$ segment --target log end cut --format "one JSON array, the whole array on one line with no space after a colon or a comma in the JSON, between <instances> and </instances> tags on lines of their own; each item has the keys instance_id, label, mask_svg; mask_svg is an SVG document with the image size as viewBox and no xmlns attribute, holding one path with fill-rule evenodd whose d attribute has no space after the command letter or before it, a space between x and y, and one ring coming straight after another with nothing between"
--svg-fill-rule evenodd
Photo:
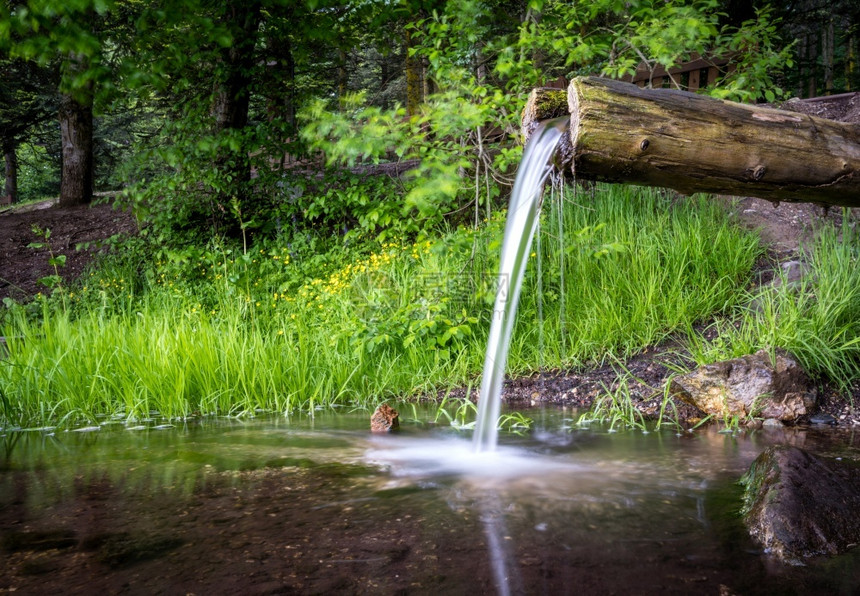
<instances>
[{"instance_id":1,"label":"log end cut","mask_svg":"<svg viewBox=\"0 0 860 596\"><path fill-rule=\"evenodd\" d=\"M530 94L522 114L521 132L523 143L527 144L540 122L569 116L568 105L568 94L566 90L553 88L534 88ZM573 148L570 135L565 135L560 142L555 158L556 167L563 171L569 169L573 156Z\"/></svg>"}]
</instances>

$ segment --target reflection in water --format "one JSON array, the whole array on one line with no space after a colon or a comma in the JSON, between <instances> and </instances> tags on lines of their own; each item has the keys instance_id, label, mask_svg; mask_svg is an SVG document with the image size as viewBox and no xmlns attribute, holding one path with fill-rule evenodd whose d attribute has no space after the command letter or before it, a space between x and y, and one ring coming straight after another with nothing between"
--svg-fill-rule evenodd
<instances>
[{"instance_id":1,"label":"reflection in water","mask_svg":"<svg viewBox=\"0 0 860 596\"><path fill-rule=\"evenodd\" d=\"M721 583L736 593L850 593L860 587L859 564L849 556L835 560L836 567L771 568L749 539L737 516L740 490L735 481L770 440L765 432L735 437L705 431L682 437L669 433L607 433L595 430L565 430L564 413L549 410L529 437L505 437L497 452L475 453L468 438L438 427L405 424L399 436L369 436L365 415L315 418L314 428L304 420L210 421L171 430L130 432L118 429L87 433L6 432L0 439L0 557L0 590L23 586L39 592L104 589L110 591L262 592L289 589L297 592L520 593L718 593ZM823 435L809 431L795 437L821 449ZM433 411L415 417L432 420Z\"/></svg>"},{"instance_id":2,"label":"reflection in water","mask_svg":"<svg viewBox=\"0 0 860 596\"><path fill-rule=\"evenodd\" d=\"M485 498L480 506L481 518L488 547L488 554L497 593L501 596L524 593L521 576L505 521L503 509L498 495L491 492Z\"/></svg>"}]
</instances>

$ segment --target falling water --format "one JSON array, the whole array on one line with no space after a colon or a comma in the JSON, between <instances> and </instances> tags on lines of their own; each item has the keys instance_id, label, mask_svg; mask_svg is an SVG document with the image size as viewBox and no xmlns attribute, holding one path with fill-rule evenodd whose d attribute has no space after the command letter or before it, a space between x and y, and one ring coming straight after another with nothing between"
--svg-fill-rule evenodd
<instances>
[{"instance_id":1,"label":"falling water","mask_svg":"<svg viewBox=\"0 0 860 596\"><path fill-rule=\"evenodd\" d=\"M551 169L549 162L569 123L568 119L557 119L542 124L535 132L525 150L523 158L518 170L509 205L502 247L498 284L486 354L479 401L479 408L474 439L475 451L493 451L497 443L497 422L500 412L501 392L509 346L525 269L538 220L543 185Z\"/></svg>"}]
</instances>

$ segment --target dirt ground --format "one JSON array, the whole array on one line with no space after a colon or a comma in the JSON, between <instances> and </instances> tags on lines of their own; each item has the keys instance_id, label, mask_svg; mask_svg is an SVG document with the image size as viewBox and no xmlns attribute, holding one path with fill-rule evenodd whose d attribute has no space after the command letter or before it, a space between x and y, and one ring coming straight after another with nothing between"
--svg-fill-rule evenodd
<instances>
[{"instance_id":1,"label":"dirt ground","mask_svg":"<svg viewBox=\"0 0 860 596\"><path fill-rule=\"evenodd\" d=\"M48 248L29 248L30 243L45 242L33 230L34 225L51 232L50 248L55 255L66 255L66 265L57 269L66 283L80 276L97 253L104 249L103 242L118 234L134 234L138 229L134 217L129 213L115 210L107 204L66 208L57 207L52 200L39 203L0 210L0 300L6 297L21 300L48 289L37 280L54 273L53 268L49 263L50 256Z\"/></svg>"}]
</instances>

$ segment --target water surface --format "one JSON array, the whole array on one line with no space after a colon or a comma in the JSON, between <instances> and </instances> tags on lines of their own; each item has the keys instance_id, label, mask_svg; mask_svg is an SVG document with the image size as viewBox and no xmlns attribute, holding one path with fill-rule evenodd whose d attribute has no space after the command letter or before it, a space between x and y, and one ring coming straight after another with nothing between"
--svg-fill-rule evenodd
<instances>
[{"instance_id":1,"label":"water surface","mask_svg":"<svg viewBox=\"0 0 860 596\"><path fill-rule=\"evenodd\" d=\"M829 445L830 434L813 430L734 436L705 431L679 436L674 433L619 433L571 428L574 413L560 410L532 411L537 427L528 436L502 435L497 452L475 453L469 434L433 424L434 411L418 409L397 435L372 436L367 431L368 414L320 414L313 419L272 417L249 420L207 419L156 430L154 421L135 431L110 423L88 432L0 430L0 545L5 564L0 569L0 589L29 593L106 591L120 593L286 593L715 594L851 594L860 589L860 565L854 554L798 568L771 562L749 539L738 517L740 489L736 482L757 454L773 441L857 455L851 439Z\"/></svg>"}]
</instances>

